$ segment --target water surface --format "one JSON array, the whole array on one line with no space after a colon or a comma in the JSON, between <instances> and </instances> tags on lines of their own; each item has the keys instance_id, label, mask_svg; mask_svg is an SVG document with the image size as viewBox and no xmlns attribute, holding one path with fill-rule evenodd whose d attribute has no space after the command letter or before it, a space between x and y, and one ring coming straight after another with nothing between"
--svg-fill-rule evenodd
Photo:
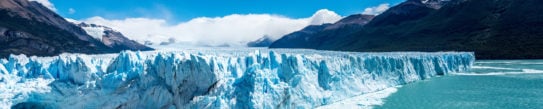
<instances>
[{"instance_id":1,"label":"water surface","mask_svg":"<svg viewBox=\"0 0 543 109\"><path fill-rule=\"evenodd\" d=\"M395 93L386 98L384 105L374 107L380 109L539 109L543 108L543 60L493 60L491 61L476 61L473 68L470 72L433 78L428 80L416 82L412 84L404 85Z\"/></svg>"}]
</instances>

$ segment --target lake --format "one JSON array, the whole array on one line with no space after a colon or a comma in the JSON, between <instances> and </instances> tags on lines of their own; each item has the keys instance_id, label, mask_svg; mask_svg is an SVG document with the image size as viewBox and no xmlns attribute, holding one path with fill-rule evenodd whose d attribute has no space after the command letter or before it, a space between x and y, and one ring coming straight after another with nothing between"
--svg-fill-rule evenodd
<instances>
[{"instance_id":1,"label":"lake","mask_svg":"<svg viewBox=\"0 0 543 109\"><path fill-rule=\"evenodd\" d=\"M405 85L400 88L388 97L384 99L384 105L373 107L379 109L451 109L534 109L543 107L543 60L485 60L481 61L476 61L472 69L469 73L461 73L442 77L438 77Z\"/></svg>"}]
</instances>

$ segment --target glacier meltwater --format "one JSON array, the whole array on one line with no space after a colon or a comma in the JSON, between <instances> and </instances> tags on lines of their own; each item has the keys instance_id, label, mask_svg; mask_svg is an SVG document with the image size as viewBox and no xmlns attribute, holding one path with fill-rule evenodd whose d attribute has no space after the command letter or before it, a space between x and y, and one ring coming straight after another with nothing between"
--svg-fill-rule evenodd
<instances>
[{"instance_id":1,"label":"glacier meltwater","mask_svg":"<svg viewBox=\"0 0 543 109\"><path fill-rule=\"evenodd\" d=\"M36 107L77 109L84 108L143 108L147 109L166 108L302 108L313 108L329 104L360 95L374 92L428 78L468 70L475 60L473 53L469 52L437 52L433 53L413 52L367 53L322 51L297 49L185 49L187 50L167 51L135 52L127 51L116 54L90 55L78 54L64 54L54 57L29 57L22 55L12 55L8 58L0 60L0 108L32 106Z\"/></svg>"}]
</instances>

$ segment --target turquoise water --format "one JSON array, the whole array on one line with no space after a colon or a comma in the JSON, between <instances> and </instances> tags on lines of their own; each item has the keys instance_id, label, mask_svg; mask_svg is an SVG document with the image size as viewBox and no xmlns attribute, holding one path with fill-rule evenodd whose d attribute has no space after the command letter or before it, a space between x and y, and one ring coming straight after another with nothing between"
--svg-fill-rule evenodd
<instances>
[{"instance_id":1,"label":"turquoise water","mask_svg":"<svg viewBox=\"0 0 543 109\"><path fill-rule=\"evenodd\" d=\"M490 61L476 61L472 70L468 73L463 73L434 78L406 85L398 89L398 91L385 99L385 103L381 106L376 106L375 109L543 109L543 60L494 60Z\"/></svg>"}]
</instances>

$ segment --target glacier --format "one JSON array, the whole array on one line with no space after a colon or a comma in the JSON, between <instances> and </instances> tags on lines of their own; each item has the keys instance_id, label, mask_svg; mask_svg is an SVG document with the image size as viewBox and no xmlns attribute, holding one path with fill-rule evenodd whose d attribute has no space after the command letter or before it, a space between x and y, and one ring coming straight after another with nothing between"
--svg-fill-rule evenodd
<instances>
[{"instance_id":1,"label":"glacier","mask_svg":"<svg viewBox=\"0 0 543 109\"><path fill-rule=\"evenodd\" d=\"M53 57L40 57L20 55L11 55L8 59L0 59L0 108L40 107L51 108L186 108L313 108L334 103L345 99L433 77L466 71L472 66L475 59L473 52L398 52L376 53L342 52L299 49L185 49L181 50L166 50L142 52L123 51L117 54L88 55L82 54L63 54Z\"/></svg>"},{"instance_id":2,"label":"glacier","mask_svg":"<svg viewBox=\"0 0 543 109\"><path fill-rule=\"evenodd\" d=\"M105 34L104 31L107 29L104 27L80 27L91 36L96 39L100 41L103 41L102 38Z\"/></svg>"}]
</instances>

